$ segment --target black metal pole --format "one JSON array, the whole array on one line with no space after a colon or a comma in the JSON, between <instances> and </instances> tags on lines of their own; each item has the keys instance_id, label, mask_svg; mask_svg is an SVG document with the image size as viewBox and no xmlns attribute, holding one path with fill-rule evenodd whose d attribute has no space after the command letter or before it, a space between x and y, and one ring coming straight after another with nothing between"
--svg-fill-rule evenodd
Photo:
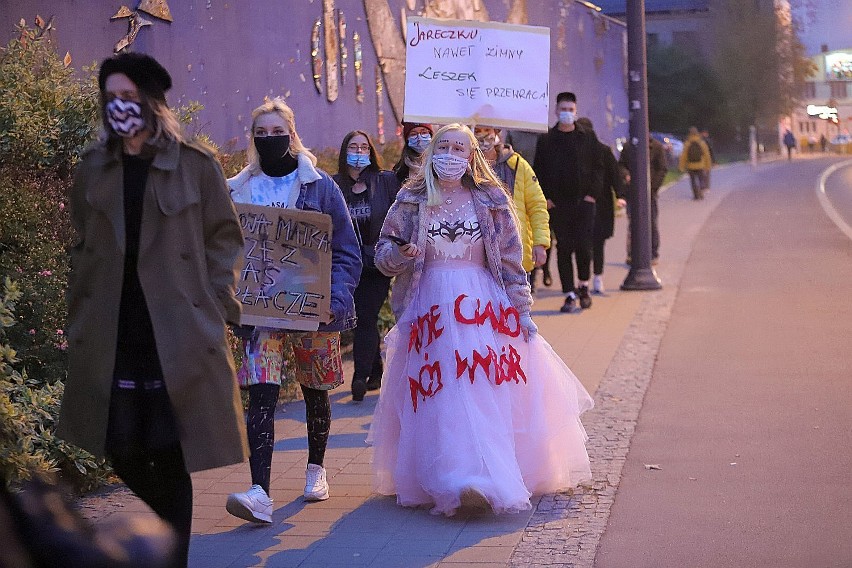
<instances>
[{"instance_id":1,"label":"black metal pole","mask_svg":"<svg viewBox=\"0 0 852 568\"><path fill-rule=\"evenodd\" d=\"M629 129L631 150L629 165L631 176L628 198L631 216L630 220L631 242L631 266L628 274L621 286L621 290L655 290L663 287L651 265L650 189L648 131L647 92L646 80L647 68L644 9L644 0L627 0L628 72L628 95L630 110Z\"/></svg>"}]
</instances>

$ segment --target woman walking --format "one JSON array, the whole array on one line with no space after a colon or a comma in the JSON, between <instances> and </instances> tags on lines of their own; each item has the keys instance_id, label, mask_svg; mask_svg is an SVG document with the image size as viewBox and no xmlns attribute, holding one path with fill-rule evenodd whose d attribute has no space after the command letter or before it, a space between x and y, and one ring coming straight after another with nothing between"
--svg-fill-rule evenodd
<instances>
[{"instance_id":1,"label":"woman walking","mask_svg":"<svg viewBox=\"0 0 852 568\"><path fill-rule=\"evenodd\" d=\"M243 362L238 374L239 385L250 393L247 421L252 485L246 492L230 494L225 508L233 515L257 523L270 523L273 501L269 495L274 438L274 414L286 364L285 351L289 342L301 363L294 370L305 401L308 442L308 458L304 498L310 502L329 499L329 489L323 464L331 423L331 409L328 392L343 383L339 331L352 328L355 323L353 292L361 270L360 252L351 220L340 190L328 174L316 167L316 158L304 147L296 130L294 112L281 98L266 101L252 112L252 127L247 154L248 166L228 181L234 202L315 211L330 214L333 223L331 287L331 312L317 332L298 332L262 327L242 327L237 330L243 341Z\"/></svg>"},{"instance_id":2,"label":"woman walking","mask_svg":"<svg viewBox=\"0 0 852 568\"><path fill-rule=\"evenodd\" d=\"M353 222L360 249L363 269L354 296L357 324L353 331L353 346L354 372L351 387L353 401L363 401L366 391L373 391L380 388L383 369L378 328L379 312L387 297L391 280L377 269L374 262L375 248L383 221L399 189L399 182L393 172L382 170L380 160L372 141L366 132L357 130L347 134L341 144L337 174L332 178L341 188Z\"/></svg>"},{"instance_id":3,"label":"woman walking","mask_svg":"<svg viewBox=\"0 0 852 568\"><path fill-rule=\"evenodd\" d=\"M104 126L104 138L84 152L71 193L71 215L78 241L72 249L68 293L69 365L57 435L99 456L109 456L116 474L156 513L174 527L178 536L177 566L187 566L192 517L192 482L189 473L245 461L247 450L241 409L225 325L239 323L240 305L234 297L236 263L244 242L220 166L207 150L186 140L164 97L172 84L168 72L149 55L125 52L102 62L98 77Z\"/></svg>"},{"instance_id":4,"label":"woman walking","mask_svg":"<svg viewBox=\"0 0 852 568\"><path fill-rule=\"evenodd\" d=\"M387 276L395 276L391 299L397 323L387 336L387 363L380 397L369 434L375 448L373 465L375 489L381 494L394 495L402 506L430 505L434 514L454 515L461 506L487 506L497 513L530 509L530 494L569 488L591 477L584 441L585 433L578 416L594 404L584 388L546 342L538 336L529 312L532 300L522 261L522 246L511 198L487 163L470 128L453 123L440 129L424 152L423 167L402 189L386 218L376 250L376 264Z\"/></svg>"}]
</instances>

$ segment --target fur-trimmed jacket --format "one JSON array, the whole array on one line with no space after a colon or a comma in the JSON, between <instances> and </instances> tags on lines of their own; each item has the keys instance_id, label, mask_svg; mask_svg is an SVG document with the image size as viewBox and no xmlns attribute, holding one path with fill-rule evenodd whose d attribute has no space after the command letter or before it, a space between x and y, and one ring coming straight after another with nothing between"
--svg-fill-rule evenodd
<instances>
[{"instance_id":1,"label":"fur-trimmed jacket","mask_svg":"<svg viewBox=\"0 0 852 568\"><path fill-rule=\"evenodd\" d=\"M398 320L406 307L410 304L418 287L425 263L425 247L427 236L426 193L413 193L409 188L403 188L398 194L385 219L376 249L375 261L378 269L386 275L395 277L391 295L391 307ZM526 273L522 265L523 248L517 225L517 220L508 195L499 187L472 187L474 208L480 223L488 267L498 284L506 290L509 300L522 316L529 313L532 300ZM421 252L414 258L407 258L386 235L398 236L418 246Z\"/></svg>"}]
</instances>

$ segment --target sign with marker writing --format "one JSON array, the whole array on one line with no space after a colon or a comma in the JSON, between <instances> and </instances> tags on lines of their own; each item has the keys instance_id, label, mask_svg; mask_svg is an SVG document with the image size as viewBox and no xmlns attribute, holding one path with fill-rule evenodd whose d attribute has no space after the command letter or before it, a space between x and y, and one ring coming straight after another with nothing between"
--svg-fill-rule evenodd
<instances>
[{"instance_id":1,"label":"sign with marker writing","mask_svg":"<svg viewBox=\"0 0 852 568\"><path fill-rule=\"evenodd\" d=\"M407 27L404 120L410 122L444 124L456 122L535 131L547 132L550 111L549 90L550 30L544 27L473 21L441 20L410 16Z\"/></svg>"},{"instance_id":2,"label":"sign with marker writing","mask_svg":"<svg viewBox=\"0 0 852 568\"><path fill-rule=\"evenodd\" d=\"M245 242L242 263L237 284L236 298L242 305L241 324L284 329L310 331L317 330L320 323L327 322L330 308L332 223L329 215L317 212L235 203Z\"/></svg>"}]
</instances>

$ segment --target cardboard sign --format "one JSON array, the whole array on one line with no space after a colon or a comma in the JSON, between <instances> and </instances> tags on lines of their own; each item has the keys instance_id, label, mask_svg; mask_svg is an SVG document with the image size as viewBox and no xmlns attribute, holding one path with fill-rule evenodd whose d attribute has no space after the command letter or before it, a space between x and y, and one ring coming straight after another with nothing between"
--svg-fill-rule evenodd
<instances>
[{"instance_id":1,"label":"cardboard sign","mask_svg":"<svg viewBox=\"0 0 852 568\"><path fill-rule=\"evenodd\" d=\"M550 108L549 93L550 28L544 27L473 21L445 20L410 17L407 25L404 121L443 124L457 122L543 132L547 131Z\"/></svg>"},{"instance_id":2,"label":"cardboard sign","mask_svg":"<svg viewBox=\"0 0 852 568\"><path fill-rule=\"evenodd\" d=\"M237 283L236 298L242 305L241 324L284 329L310 331L317 330L319 325L328 321L331 292L331 250L332 224L330 215L315 212L246 204L235 204L245 241L242 265Z\"/></svg>"}]
</instances>

